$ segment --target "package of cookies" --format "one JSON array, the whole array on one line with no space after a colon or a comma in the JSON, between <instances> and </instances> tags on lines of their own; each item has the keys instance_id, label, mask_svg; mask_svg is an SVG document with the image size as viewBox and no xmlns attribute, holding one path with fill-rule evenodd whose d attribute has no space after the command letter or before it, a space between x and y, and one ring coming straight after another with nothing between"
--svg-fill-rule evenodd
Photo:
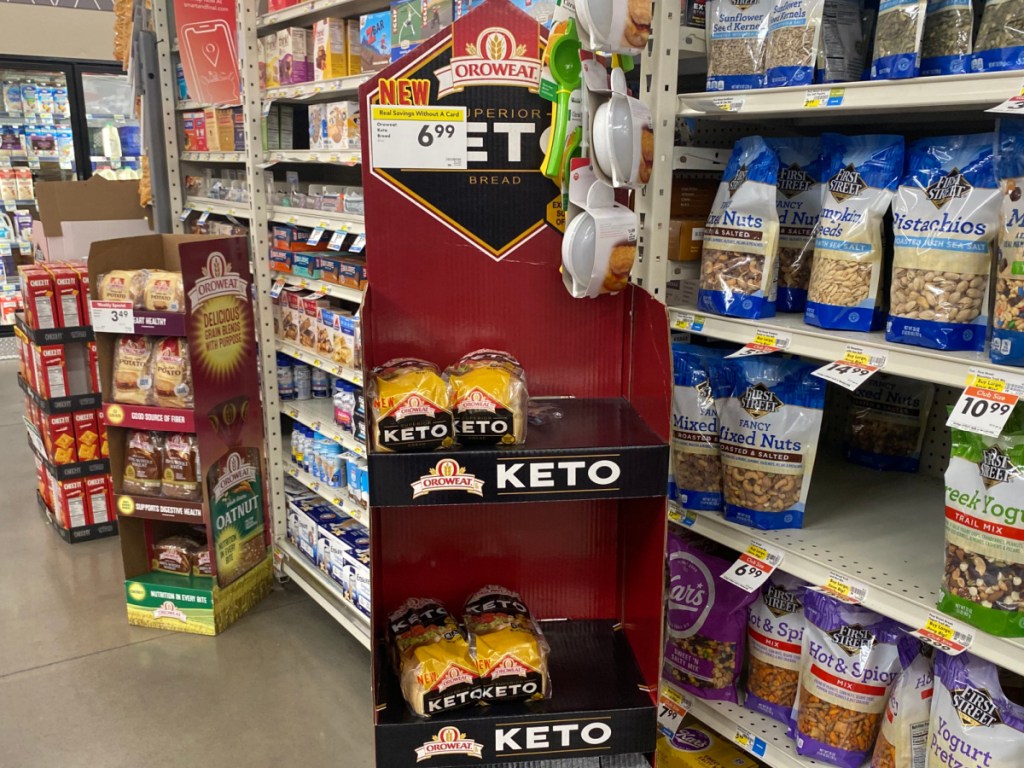
<instances>
[{"instance_id":1,"label":"package of cookies","mask_svg":"<svg viewBox=\"0 0 1024 768\"><path fill-rule=\"evenodd\" d=\"M199 545L193 538L181 535L174 535L162 539L154 544L151 559L151 568L155 571L161 571L183 575L190 575L193 571L193 557Z\"/></svg>"},{"instance_id":2,"label":"package of cookies","mask_svg":"<svg viewBox=\"0 0 1024 768\"><path fill-rule=\"evenodd\" d=\"M163 407L174 408L192 408L194 403L191 368L187 342L183 337L166 337L158 339L154 347L152 368L153 390L153 404Z\"/></svg>"},{"instance_id":3,"label":"package of cookies","mask_svg":"<svg viewBox=\"0 0 1024 768\"><path fill-rule=\"evenodd\" d=\"M372 403L373 435L374 446L377 451L396 452L426 451L450 447L454 442L454 425L449 403L448 388L437 367L429 362L413 358L391 360L374 370L370 378L368 395Z\"/></svg>"},{"instance_id":4,"label":"package of cookies","mask_svg":"<svg viewBox=\"0 0 1024 768\"><path fill-rule=\"evenodd\" d=\"M127 430L125 442L125 453L121 492L145 495L159 495L161 491L162 475L162 455L163 437L160 432L141 430Z\"/></svg>"},{"instance_id":5,"label":"package of cookies","mask_svg":"<svg viewBox=\"0 0 1024 768\"><path fill-rule=\"evenodd\" d=\"M169 433L163 442L161 458L163 471L161 481L161 489L162 495L173 498L192 500L201 500L201 488L200 484L201 472L195 435L184 433Z\"/></svg>"},{"instance_id":6,"label":"package of cookies","mask_svg":"<svg viewBox=\"0 0 1024 768\"><path fill-rule=\"evenodd\" d=\"M480 349L464 356L446 371L449 389L449 398L453 414L456 440L460 445L517 445L525 441L528 396L523 369L516 358L507 353L488 349Z\"/></svg>"},{"instance_id":7,"label":"package of cookies","mask_svg":"<svg viewBox=\"0 0 1024 768\"><path fill-rule=\"evenodd\" d=\"M184 294L182 277L180 273L158 270L147 271L143 285L143 308L150 311L184 312Z\"/></svg>"},{"instance_id":8,"label":"package of cookies","mask_svg":"<svg viewBox=\"0 0 1024 768\"><path fill-rule=\"evenodd\" d=\"M141 405L149 404L152 398L153 380L151 369L151 361L153 350L152 338L139 335L122 335L116 339L112 380L114 387L113 402Z\"/></svg>"},{"instance_id":9,"label":"package of cookies","mask_svg":"<svg viewBox=\"0 0 1024 768\"><path fill-rule=\"evenodd\" d=\"M97 287L97 298L104 301L131 302L137 308L142 308L143 293L148 273L148 270L113 270L107 273L100 275Z\"/></svg>"}]
</instances>

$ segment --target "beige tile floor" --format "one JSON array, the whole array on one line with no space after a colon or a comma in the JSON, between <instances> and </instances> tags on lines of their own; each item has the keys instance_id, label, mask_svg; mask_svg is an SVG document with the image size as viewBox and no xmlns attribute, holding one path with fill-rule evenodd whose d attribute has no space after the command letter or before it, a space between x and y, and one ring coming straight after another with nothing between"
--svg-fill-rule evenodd
<instances>
[{"instance_id":1,"label":"beige tile floor","mask_svg":"<svg viewBox=\"0 0 1024 768\"><path fill-rule=\"evenodd\" d=\"M126 624L119 539L67 545L42 522L35 505L33 465L22 421L22 397L16 383L16 364L3 361L0 365L0 442L9 452L0 463L0 764L5 768L112 768L150 766L284 766L366 768L372 765L369 654L295 586L277 587L270 597L216 639L130 627Z\"/></svg>"}]
</instances>

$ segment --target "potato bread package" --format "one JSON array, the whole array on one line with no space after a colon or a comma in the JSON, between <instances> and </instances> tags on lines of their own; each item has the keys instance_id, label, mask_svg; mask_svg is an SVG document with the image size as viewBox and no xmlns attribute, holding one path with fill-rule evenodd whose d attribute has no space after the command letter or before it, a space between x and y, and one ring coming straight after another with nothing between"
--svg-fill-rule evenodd
<instances>
[{"instance_id":1,"label":"potato bread package","mask_svg":"<svg viewBox=\"0 0 1024 768\"><path fill-rule=\"evenodd\" d=\"M798 754L846 768L858 768L873 750L891 688L899 670L897 642L904 634L897 623L858 605L851 605L809 588L804 594L805 627L799 693L794 711L795 729Z\"/></svg>"},{"instance_id":2,"label":"potato bread package","mask_svg":"<svg viewBox=\"0 0 1024 768\"><path fill-rule=\"evenodd\" d=\"M368 393L373 421L373 443L376 450L389 452L426 451L454 445L453 419L449 404L448 386L435 365L423 360L409 358L392 360L373 370L370 377Z\"/></svg>"},{"instance_id":3,"label":"potato bread package","mask_svg":"<svg viewBox=\"0 0 1024 768\"><path fill-rule=\"evenodd\" d=\"M1001 200L1000 227L997 238L997 256L995 294L990 351L991 361L1005 365L1024 366L1024 121L1017 119L999 119L995 148L996 174L1002 195Z\"/></svg>"},{"instance_id":4,"label":"potato bread package","mask_svg":"<svg viewBox=\"0 0 1024 768\"><path fill-rule=\"evenodd\" d=\"M801 528L820 431L826 386L824 381L810 374L817 366L794 359L784 359L773 356L751 356L726 360L724 370L728 378L727 392L716 400L720 425L719 444L722 456L724 504L726 520L762 529Z\"/></svg>"},{"instance_id":5,"label":"potato bread package","mask_svg":"<svg viewBox=\"0 0 1024 768\"><path fill-rule=\"evenodd\" d=\"M777 253L779 238L779 219L776 206L776 187L778 175L778 158L766 141L758 135L736 141L705 226L698 302L700 309L718 314L747 318L765 318L774 316L776 309Z\"/></svg>"},{"instance_id":6,"label":"potato bread package","mask_svg":"<svg viewBox=\"0 0 1024 768\"><path fill-rule=\"evenodd\" d=\"M805 621L803 613L804 588L809 585L792 575L777 571L772 574L748 612L747 642L749 656L747 690L744 706L786 724L790 724L798 688Z\"/></svg>"},{"instance_id":7,"label":"potato bread package","mask_svg":"<svg viewBox=\"0 0 1024 768\"><path fill-rule=\"evenodd\" d=\"M1006 698L997 667L966 652L955 657L939 653L935 660L935 680L927 754L927 768L945 768L952 765L967 768L1015 768L1020 765L1024 751L1024 708Z\"/></svg>"},{"instance_id":8,"label":"potato bread package","mask_svg":"<svg viewBox=\"0 0 1024 768\"><path fill-rule=\"evenodd\" d=\"M526 413L528 397L523 369L517 360L508 353L482 348L464 356L445 372L447 380L457 442L461 445L485 446L502 445L508 446L524 443L526 433Z\"/></svg>"},{"instance_id":9,"label":"potato bread package","mask_svg":"<svg viewBox=\"0 0 1024 768\"><path fill-rule=\"evenodd\" d=\"M897 643L901 669L893 685L871 761L871 768L900 768L926 765L926 750L933 693L932 647L923 644L913 636L905 635Z\"/></svg>"},{"instance_id":10,"label":"potato bread package","mask_svg":"<svg viewBox=\"0 0 1024 768\"><path fill-rule=\"evenodd\" d=\"M670 530L667 551L668 583L666 643L662 676L669 684L705 699L738 702L736 685L743 663L748 606L757 598L756 592L748 592L720 578L735 558L734 553L707 540L688 537Z\"/></svg>"},{"instance_id":11,"label":"potato bread package","mask_svg":"<svg viewBox=\"0 0 1024 768\"><path fill-rule=\"evenodd\" d=\"M727 379L721 370L723 351L677 342L673 346L673 374L672 429L673 475L676 501L685 509L708 512L719 512L723 509L722 490L722 472L719 445L719 424L715 399L726 392Z\"/></svg>"},{"instance_id":12,"label":"potato bread package","mask_svg":"<svg viewBox=\"0 0 1024 768\"><path fill-rule=\"evenodd\" d=\"M882 232L883 218L898 184L903 166L903 137L888 135L849 136L826 132L822 137L823 175L823 194L805 317L807 324L829 329L863 331L879 330L883 325L884 317L881 308L881 292L883 284L883 253Z\"/></svg>"},{"instance_id":13,"label":"potato bread package","mask_svg":"<svg viewBox=\"0 0 1024 768\"><path fill-rule=\"evenodd\" d=\"M1000 199L992 159L994 137L992 133L922 139L909 146L906 171L893 204L894 255L889 314L886 331L886 340L945 350L983 350L988 320L988 289L992 260L992 245L997 232Z\"/></svg>"}]
</instances>

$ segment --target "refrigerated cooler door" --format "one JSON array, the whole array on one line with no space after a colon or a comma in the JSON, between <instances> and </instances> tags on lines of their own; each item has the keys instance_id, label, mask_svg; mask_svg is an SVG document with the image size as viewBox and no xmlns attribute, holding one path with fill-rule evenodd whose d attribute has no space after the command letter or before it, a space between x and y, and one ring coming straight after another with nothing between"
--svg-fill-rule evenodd
<instances>
[{"instance_id":1,"label":"refrigerated cooler door","mask_svg":"<svg viewBox=\"0 0 1024 768\"><path fill-rule=\"evenodd\" d=\"M103 73L91 73L84 70L81 74L81 88L85 107L89 152L92 174L118 180L140 178L140 125L134 115L130 82L126 75Z\"/></svg>"}]
</instances>

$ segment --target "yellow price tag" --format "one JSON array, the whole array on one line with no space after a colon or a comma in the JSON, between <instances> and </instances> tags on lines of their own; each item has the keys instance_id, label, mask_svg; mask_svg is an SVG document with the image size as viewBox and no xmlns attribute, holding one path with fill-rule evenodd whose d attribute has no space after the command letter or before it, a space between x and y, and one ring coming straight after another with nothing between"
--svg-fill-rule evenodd
<instances>
[{"instance_id":1,"label":"yellow price tag","mask_svg":"<svg viewBox=\"0 0 1024 768\"><path fill-rule=\"evenodd\" d=\"M926 630L935 634L946 640L951 640L954 635L954 630L951 625L934 617L929 617L925 627Z\"/></svg>"},{"instance_id":2,"label":"yellow price tag","mask_svg":"<svg viewBox=\"0 0 1024 768\"><path fill-rule=\"evenodd\" d=\"M843 582L831 576L825 584L826 589L848 598L852 594L852 589L851 585Z\"/></svg>"},{"instance_id":3,"label":"yellow price tag","mask_svg":"<svg viewBox=\"0 0 1024 768\"><path fill-rule=\"evenodd\" d=\"M864 366L869 365L870 361L870 356L860 352L856 352L848 350L844 356L844 361L854 364Z\"/></svg>"},{"instance_id":4,"label":"yellow price tag","mask_svg":"<svg viewBox=\"0 0 1024 768\"><path fill-rule=\"evenodd\" d=\"M682 697L679 692L666 686L662 686L661 691L661 697L673 702L678 705L682 705Z\"/></svg>"},{"instance_id":5,"label":"yellow price tag","mask_svg":"<svg viewBox=\"0 0 1024 768\"><path fill-rule=\"evenodd\" d=\"M756 558L762 561L767 561L769 557L768 551L756 543L752 543L746 550L746 554Z\"/></svg>"},{"instance_id":6,"label":"yellow price tag","mask_svg":"<svg viewBox=\"0 0 1024 768\"><path fill-rule=\"evenodd\" d=\"M680 509L670 507L667 514L668 519L672 522L678 524L682 524L682 513Z\"/></svg>"},{"instance_id":7,"label":"yellow price tag","mask_svg":"<svg viewBox=\"0 0 1024 768\"><path fill-rule=\"evenodd\" d=\"M1006 389L1006 382L1002 379L975 374L969 374L967 381L967 386L975 386L979 388L997 392L1004 392Z\"/></svg>"},{"instance_id":8,"label":"yellow price tag","mask_svg":"<svg viewBox=\"0 0 1024 768\"><path fill-rule=\"evenodd\" d=\"M755 336L753 343L756 344L766 346L777 346L777 337L773 334L758 332Z\"/></svg>"}]
</instances>

